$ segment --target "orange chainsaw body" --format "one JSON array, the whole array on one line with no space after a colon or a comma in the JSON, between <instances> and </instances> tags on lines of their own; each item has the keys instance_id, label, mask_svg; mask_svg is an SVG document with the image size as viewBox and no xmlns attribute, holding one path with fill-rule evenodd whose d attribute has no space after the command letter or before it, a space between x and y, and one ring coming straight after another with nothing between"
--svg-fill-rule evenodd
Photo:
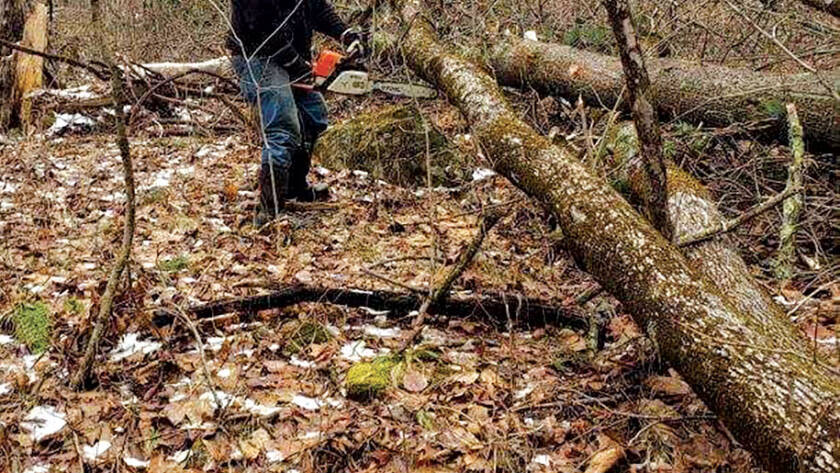
<instances>
[{"instance_id":1,"label":"orange chainsaw body","mask_svg":"<svg viewBox=\"0 0 840 473\"><path fill-rule=\"evenodd\" d=\"M335 71L338 65L344 57L342 54L329 50L322 50L319 54L313 66L313 74L316 78L319 77L326 78L331 76Z\"/></svg>"}]
</instances>

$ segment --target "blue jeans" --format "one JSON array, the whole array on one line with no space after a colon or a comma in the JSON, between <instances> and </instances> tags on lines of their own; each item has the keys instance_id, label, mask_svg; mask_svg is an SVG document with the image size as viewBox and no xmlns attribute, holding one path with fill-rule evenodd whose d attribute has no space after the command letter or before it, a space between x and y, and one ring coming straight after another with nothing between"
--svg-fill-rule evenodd
<instances>
[{"instance_id":1,"label":"blue jeans","mask_svg":"<svg viewBox=\"0 0 840 473\"><path fill-rule=\"evenodd\" d=\"M233 56L232 63L239 80L243 95L250 104L257 107L260 115L263 136L262 169L271 169L276 189L280 189L288 195L307 187L306 177L310 168L312 150L318 137L328 126L326 103L319 92L303 90L291 87L288 72L269 57L256 57L249 60L241 56Z\"/></svg>"}]
</instances>

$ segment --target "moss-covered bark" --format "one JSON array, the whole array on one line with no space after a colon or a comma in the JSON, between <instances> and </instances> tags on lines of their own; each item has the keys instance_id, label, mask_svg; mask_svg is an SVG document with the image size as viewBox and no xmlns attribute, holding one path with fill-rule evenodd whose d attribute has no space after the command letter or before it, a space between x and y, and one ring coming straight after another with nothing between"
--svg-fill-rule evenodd
<instances>
[{"instance_id":1,"label":"moss-covered bark","mask_svg":"<svg viewBox=\"0 0 840 473\"><path fill-rule=\"evenodd\" d=\"M467 164L464 157L438 130L424 122L420 111L413 105L396 105L359 115L328 129L319 139L314 152L321 164L329 168L365 170L375 177L402 186L425 186L427 178L426 166L428 150L431 166L432 185L457 185L470 177L466 172Z\"/></svg>"},{"instance_id":2,"label":"moss-covered bark","mask_svg":"<svg viewBox=\"0 0 840 473\"><path fill-rule=\"evenodd\" d=\"M777 278L785 280L792 278L796 254L795 236L798 229L801 210L804 204L804 191L800 191L784 201L782 224L780 231L780 243L774 268ZM789 126L789 141L792 155L789 167L786 189L802 188L802 172L804 152L803 129L799 119L797 110L793 104L787 104L787 114Z\"/></svg>"},{"instance_id":3,"label":"moss-covered bark","mask_svg":"<svg viewBox=\"0 0 840 473\"><path fill-rule=\"evenodd\" d=\"M554 146L517 118L492 78L478 66L454 54L437 41L432 27L422 16L419 0L401 2L402 17L409 25L403 44L406 57L413 70L438 87L463 112L483 150L497 171L534 198L555 215L564 232L566 245L583 267L624 304L657 345L662 356L676 368L746 447L772 472L795 472L801 464L806 471L835 472L840 468L840 411L834 403L840 399L840 382L825 366L813 363L803 339L798 337L793 327L771 312L746 313L646 222L604 180L597 178L567 150ZM702 201L688 195L677 198L680 210L702 206ZM683 232L700 223L689 216L674 231Z\"/></svg>"},{"instance_id":4,"label":"moss-covered bark","mask_svg":"<svg viewBox=\"0 0 840 473\"><path fill-rule=\"evenodd\" d=\"M777 131L783 130L785 122L785 103L794 103L800 112L806 140L813 147L840 151L840 105L811 73L779 75L673 59L651 59L647 64L651 82L651 99L661 117L715 126L727 126L734 123L759 122L772 123ZM582 96L588 103L613 107L624 85L621 63L618 58L580 50L563 45L524 40L503 42L493 51L491 63L498 80L504 85L532 87L542 93L572 97ZM840 72L823 74L827 82L840 90Z\"/></svg>"}]
</instances>

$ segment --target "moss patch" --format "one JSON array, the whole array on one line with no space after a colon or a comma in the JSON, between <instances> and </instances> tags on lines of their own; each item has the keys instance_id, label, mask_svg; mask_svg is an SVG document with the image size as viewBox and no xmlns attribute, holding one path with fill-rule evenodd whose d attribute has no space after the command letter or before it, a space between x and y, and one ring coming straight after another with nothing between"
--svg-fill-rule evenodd
<instances>
[{"instance_id":1,"label":"moss patch","mask_svg":"<svg viewBox=\"0 0 840 473\"><path fill-rule=\"evenodd\" d=\"M13 319L15 327L15 334L18 340L26 345L32 353L40 353L46 350L50 344L51 320L48 306L43 301L38 301L33 303L22 303L17 305L14 312Z\"/></svg>"},{"instance_id":2,"label":"moss patch","mask_svg":"<svg viewBox=\"0 0 840 473\"><path fill-rule=\"evenodd\" d=\"M284 345L283 349L286 354L296 354L308 346L315 343L324 343L328 341L332 338L332 334L322 325L316 322L310 321L305 321L301 322L293 322L290 326L284 327L284 331L289 332L288 342Z\"/></svg>"},{"instance_id":3,"label":"moss patch","mask_svg":"<svg viewBox=\"0 0 840 473\"><path fill-rule=\"evenodd\" d=\"M158 268L162 271L168 273L174 273L182 270L186 268L189 264L189 257L186 255L179 255L179 256L161 261L158 264Z\"/></svg>"},{"instance_id":4,"label":"moss patch","mask_svg":"<svg viewBox=\"0 0 840 473\"><path fill-rule=\"evenodd\" d=\"M389 356L376 358L370 362L362 362L354 364L348 371L345 380L345 386L349 397L360 400L369 400L381 394L392 382L394 369L397 368L400 363L398 359Z\"/></svg>"}]
</instances>

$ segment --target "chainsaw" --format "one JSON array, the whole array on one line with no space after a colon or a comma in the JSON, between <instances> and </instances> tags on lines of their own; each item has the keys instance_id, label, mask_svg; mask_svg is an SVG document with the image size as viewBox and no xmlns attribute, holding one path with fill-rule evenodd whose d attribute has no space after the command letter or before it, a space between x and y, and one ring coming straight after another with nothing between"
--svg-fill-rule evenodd
<instances>
[{"instance_id":1,"label":"chainsaw","mask_svg":"<svg viewBox=\"0 0 840 473\"><path fill-rule=\"evenodd\" d=\"M325 50L320 52L313 66L314 85L302 84L293 84L294 87L305 89L318 89L348 95L364 95L375 91L379 91L397 96L419 98L433 98L437 96L437 90L425 85L373 80L363 65L339 53L329 50Z\"/></svg>"}]
</instances>

